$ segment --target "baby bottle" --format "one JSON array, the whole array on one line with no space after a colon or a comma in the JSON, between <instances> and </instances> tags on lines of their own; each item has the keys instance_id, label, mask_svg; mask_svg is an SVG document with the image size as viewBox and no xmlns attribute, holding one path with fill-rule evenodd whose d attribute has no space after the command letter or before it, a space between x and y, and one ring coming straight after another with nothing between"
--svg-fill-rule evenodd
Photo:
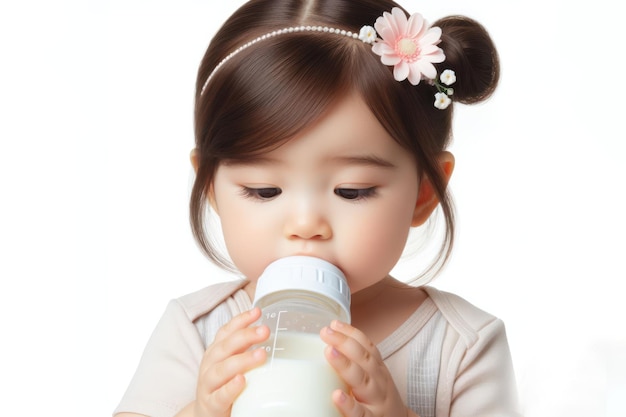
<instances>
[{"instance_id":1,"label":"baby bottle","mask_svg":"<svg viewBox=\"0 0 626 417\"><path fill-rule=\"evenodd\" d=\"M271 337L261 346L267 351L267 360L265 364L246 373L246 387L233 404L230 417L341 417L332 401L331 394L336 388L346 389L345 385L324 357L325 344L319 336L320 330L334 319L350 323L350 291L343 273L335 266L321 259L301 256L280 259L269 265L257 281L254 305L260 308L262 312L260 323L269 326Z\"/></svg>"}]
</instances>

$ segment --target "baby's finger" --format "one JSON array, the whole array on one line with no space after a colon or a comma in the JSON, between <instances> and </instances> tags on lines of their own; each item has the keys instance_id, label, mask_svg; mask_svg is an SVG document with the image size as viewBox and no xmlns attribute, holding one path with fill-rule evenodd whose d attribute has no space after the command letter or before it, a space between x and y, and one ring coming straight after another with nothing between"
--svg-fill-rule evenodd
<instances>
[{"instance_id":1,"label":"baby's finger","mask_svg":"<svg viewBox=\"0 0 626 417\"><path fill-rule=\"evenodd\" d=\"M386 369L378 350L372 342L359 331L351 326L345 324L335 325L341 331L337 331L330 327L323 329L320 334L322 338L328 345L325 351L325 355L329 363L346 383L351 387L352 392L359 401L366 398L370 401L378 401L383 394L376 379L381 376L381 370Z\"/></svg>"},{"instance_id":2,"label":"baby's finger","mask_svg":"<svg viewBox=\"0 0 626 417\"><path fill-rule=\"evenodd\" d=\"M367 417L371 416L371 412L365 407L361 404L357 402L355 398L351 396L340 390L333 391L332 398L333 402L342 415L344 417Z\"/></svg>"},{"instance_id":3,"label":"baby's finger","mask_svg":"<svg viewBox=\"0 0 626 417\"><path fill-rule=\"evenodd\" d=\"M320 332L320 336L324 342L333 347L340 352L350 360L357 363L364 368L383 362L378 350L374 344L363 333L351 326L344 323L337 322L333 322L330 327L326 327Z\"/></svg>"},{"instance_id":4,"label":"baby's finger","mask_svg":"<svg viewBox=\"0 0 626 417\"><path fill-rule=\"evenodd\" d=\"M196 415L228 415L228 411L236 398L243 390L245 387L245 380L243 375L239 374L227 382L217 390L213 392L206 391L204 392L198 392L197 396L196 407L201 407L201 410L197 410Z\"/></svg>"},{"instance_id":5,"label":"baby's finger","mask_svg":"<svg viewBox=\"0 0 626 417\"><path fill-rule=\"evenodd\" d=\"M330 325L331 329L346 336L347 338L352 339L357 342L357 344L365 349L372 355L376 357L380 357L378 350L375 345L363 332L349 324L337 320L333 320ZM353 345L355 348L357 345Z\"/></svg>"},{"instance_id":6,"label":"baby's finger","mask_svg":"<svg viewBox=\"0 0 626 417\"><path fill-rule=\"evenodd\" d=\"M352 390L362 394L372 391L372 383L370 375L365 369L332 346L327 346L325 350L325 355L329 363L346 384L351 387Z\"/></svg>"},{"instance_id":7,"label":"baby's finger","mask_svg":"<svg viewBox=\"0 0 626 417\"><path fill-rule=\"evenodd\" d=\"M217 392L226 384L233 380L239 375L243 375L248 371L263 364L266 359L266 353L264 349L260 348L230 357L211 366L212 367L205 368L200 376L202 383L203 390L210 392Z\"/></svg>"},{"instance_id":8,"label":"baby's finger","mask_svg":"<svg viewBox=\"0 0 626 417\"><path fill-rule=\"evenodd\" d=\"M253 308L234 317L226 324L220 328L216 334L215 338L214 343L229 337L229 335L241 329L248 327L253 323L260 318L261 312L260 308Z\"/></svg>"},{"instance_id":9,"label":"baby's finger","mask_svg":"<svg viewBox=\"0 0 626 417\"><path fill-rule=\"evenodd\" d=\"M229 334L229 336L213 343L205 352L205 357L203 361L208 366L226 359L234 355L242 353L250 349L253 345L258 344L266 340L269 336L269 328L266 326L261 326L257 327L248 327L237 330Z\"/></svg>"}]
</instances>

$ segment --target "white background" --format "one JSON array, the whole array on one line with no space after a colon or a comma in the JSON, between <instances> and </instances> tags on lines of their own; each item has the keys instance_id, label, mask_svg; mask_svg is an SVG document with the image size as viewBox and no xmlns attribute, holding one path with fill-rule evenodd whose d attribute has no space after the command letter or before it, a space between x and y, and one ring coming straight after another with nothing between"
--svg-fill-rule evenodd
<instances>
[{"instance_id":1,"label":"white background","mask_svg":"<svg viewBox=\"0 0 626 417\"><path fill-rule=\"evenodd\" d=\"M192 98L197 65L218 25L243 2L177 1L120 0L105 2L60 2L26 1L0 5L0 317L3 333L0 360L0 387L3 415L110 415L128 384L145 344L168 300L230 277L210 265L196 248L188 228L187 207L191 176L188 157L192 145ZM459 294L505 320L526 416L626 416L626 310L623 299L625 214L624 189L626 148L623 121L624 26L613 2L530 1L512 3L456 0L444 2L407 0L402 5L432 20L450 14L464 14L483 22L498 45L502 62L502 82L496 95L487 104L456 109L454 152L458 162L451 185L459 213L459 235L452 261L433 285Z\"/></svg>"}]
</instances>

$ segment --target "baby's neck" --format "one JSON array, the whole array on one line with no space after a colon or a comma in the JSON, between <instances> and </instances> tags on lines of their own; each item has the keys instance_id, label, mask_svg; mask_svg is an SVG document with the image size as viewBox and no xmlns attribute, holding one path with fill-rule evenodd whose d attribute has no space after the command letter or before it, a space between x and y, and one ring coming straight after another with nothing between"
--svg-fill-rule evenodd
<instances>
[{"instance_id":1,"label":"baby's neck","mask_svg":"<svg viewBox=\"0 0 626 417\"><path fill-rule=\"evenodd\" d=\"M427 294L420 288L410 286L391 277L387 277L372 286L353 294L351 307L352 325L365 333L376 345L396 330L423 302L427 298Z\"/></svg>"}]
</instances>

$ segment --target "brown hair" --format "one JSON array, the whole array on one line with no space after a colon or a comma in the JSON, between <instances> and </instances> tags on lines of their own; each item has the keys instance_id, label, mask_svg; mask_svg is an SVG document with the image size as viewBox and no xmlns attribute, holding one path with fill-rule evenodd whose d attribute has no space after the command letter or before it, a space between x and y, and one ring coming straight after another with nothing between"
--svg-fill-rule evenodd
<instances>
[{"instance_id":1,"label":"brown hair","mask_svg":"<svg viewBox=\"0 0 626 417\"><path fill-rule=\"evenodd\" d=\"M431 265L431 269L444 264L451 251L454 235L454 209L437 158L450 142L453 104L443 111L433 107L435 88L424 81L417 86L394 80L391 68L383 65L368 44L339 35L316 32L294 32L267 39L235 55L214 73L204 93L200 93L209 75L223 58L242 45L257 37L282 28L304 25L322 25L357 32L365 24L372 25L382 13L398 6L395 2L384 0L251 0L232 15L213 38L199 68L196 86L195 129L198 169L190 200L190 220L195 239L204 253L219 266L232 268L213 246L205 227L208 191L220 162L227 160L244 160L278 147L321 118L332 103L352 90L359 93L381 124L398 143L414 156L420 177L428 177L437 195L446 223L446 231L438 257ZM452 101L470 104L489 98L496 86L499 76L498 56L490 37L481 25L467 17L453 16L432 23L442 29L441 47L446 55L444 63L436 65L438 73L446 69L455 70L457 77Z\"/></svg>"}]
</instances>

